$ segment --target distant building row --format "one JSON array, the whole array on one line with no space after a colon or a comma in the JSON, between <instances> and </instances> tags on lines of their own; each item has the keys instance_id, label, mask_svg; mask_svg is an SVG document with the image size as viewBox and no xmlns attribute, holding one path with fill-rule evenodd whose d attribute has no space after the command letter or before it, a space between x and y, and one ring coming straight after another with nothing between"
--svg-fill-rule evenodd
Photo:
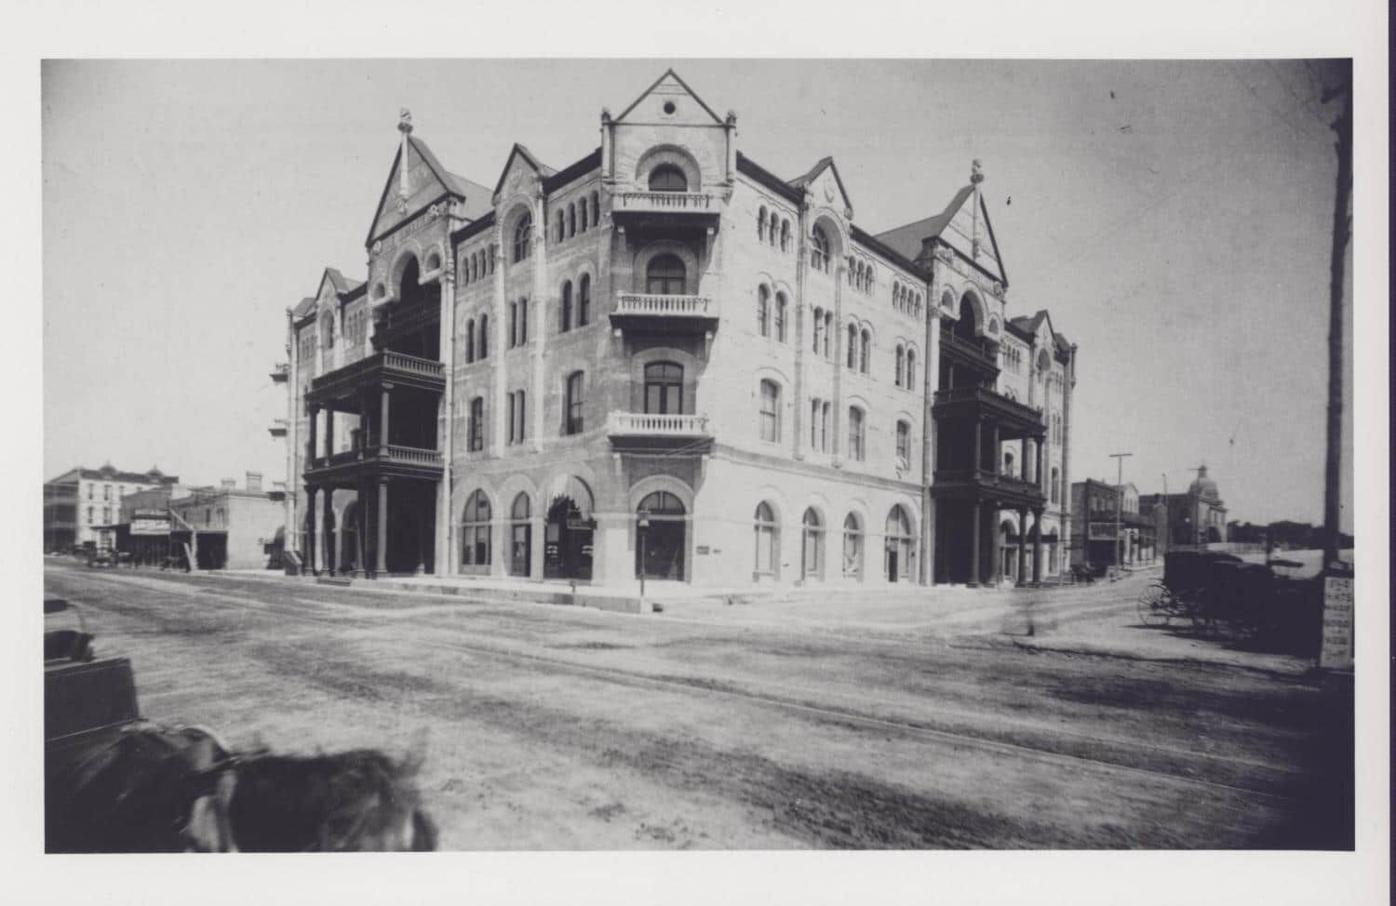
<instances>
[{"instance_id":1,"label":"distant building row","mask_svg":"<svg viewBox=\"0 0 1396 906\"><path fill-rule=\"evenodd\" d=\"M1197 476L1185 493L1140 495L1133 484L1116 485L1092 479L1072 484L1072 511L1079 515L1073 525L1072 542L1072 563L1077 564L1114 565L1136 565L1152 562L1170 549L1228 542L1227 510L1219 494L1216 482L1208 476L1206 466L1199 466Z\"/></svg>"}]
</instances>

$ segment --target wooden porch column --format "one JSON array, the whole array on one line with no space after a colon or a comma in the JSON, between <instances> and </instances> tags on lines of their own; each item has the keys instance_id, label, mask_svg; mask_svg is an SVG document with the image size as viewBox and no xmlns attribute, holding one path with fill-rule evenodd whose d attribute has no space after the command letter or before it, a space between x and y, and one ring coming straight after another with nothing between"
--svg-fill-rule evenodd
<instances>
[{"instance_id":1,"label":"wooden porch column","mask_svg":"<svg viewBox=\"0 0 1396 906\"><path fill-rule=\"evenodd\" d=\"M309 570L313 575L317 570L316 550L317 522L315 515L315 509L316 487L312 485L305 485L306 501L306 535L303 568Z\"/></svg>"},{"instance_id":2,"label":"wooden porch column","mask_svg":"<svg viewBox=\"0 0 1396 906\"><path fill-rule=\"evenodd\" d=\"M376 535L375 562L375 571L378 576L386 576L387 521L388 511L388 480L381 476L378 480L377 495L377 504L375 509Z\"/></svg>"},{"instance_id":3,"label":"wooden porch column","mask_svg":"<svg viewBox=\"0 0 1396 906\"><path fill-rule=\"evenodd\" d=\"M379 454L386 459L389 442L390 414L390 392L392 388L392 384L382 384L380 390Z\"/></svg>"},{"instance_id":4,"label":"wooden porch column","mask_svg":"<svg viewBox=\"0 0 1396 906\"><path fill-rule=\"evenodd\" d=\"M330 526L333 519L333 509L332 505L333 487L326 487L323 504L323 522L322 534L324 538L324 544L322 544L322 561L326 572L333 575L335 566L334 545L330 539Z\"/></svg>"},{"instance_id":5,"label":"wooden porch column","mask_svg":"<svg viewBox=\"0 0 1396 906\"><path fill-rule=\"evenodd\" d=\"M314 462L318 455L317 436L319 405L311 405L308 409L308 459L307 468L313 468Z\"/></svg>"},{"instance_id":6,"label":"wooden porch column","mask_svg":"<svg viewBox=\"0 0 1396 906\"><path fill-rule=\"evenodd\" d=\"M999 475L1001 471L1001 461L1002 457L1001 448L1000 428L999 423L995 420L991 431L993 456L990 472L995 476Z\"/></svg>"},{"instance_id":7,"label":"wooden porch column","mask_svg":"<svg viewBox=\"0 0 1396 906\"><path fill-rule=\"evenodd\" d=\"M972 528L971 535L971 566L968 583L968 587L978 587L981 578L980 547L981 516L980 511L981 505L979 500L975 499L971 501L972 518L971 523ZM976 429L976 439L978 434Z\"/></svg>"},{"instance_id":8,"label":"wooden porch column","mask_svg":"<svg viewBox=\"0 0 1396 906\"><path fill-rule=\"evenodd\" d=\"M982 468L982 420L976 416L974 420L974 439L973 462L972 466L973 472L977 474Z\"/></svg>"},{"instance_id":9,"label":"wooden porch column","mask_svg":"<svg viewBox=\"0 0 1396 906\"><path fill-rule=\"evenodd\" d=\"M327 407L325 418L326 423L325 434L325 455L327 458L333 456L335 451L334 417L335 411L333 407Z\"/></svg>"},{"instance_id":10,"label":"wooden porch column","mask_svg":"<svg viewBox=\"0 0 1396 906\"><path fill-rule=\"evenodd\" d=\"M1017 511L1019 525L1018 538L1018 562L1016 585L1021 588L1027 584L1027 566L1026 562L1027 542L1027 522L1028 510L1020 507Z\"/></svg>"},{"instance_id":11,"label":"wooden porch column","mask_svg":"<svg viewBox=\"0 0 1396 906\"><path fill-rule=\"evenodd\" d=\"M991 561L991 566L989 573L993 585L997 586L1002 581L1002 558L1000 540L998 501L989 501L990 522L989 526L991 533L990 541Z\"/></svg>"},{"instance_id":12,"label":"wooden porch column","mask_svg":"<svg viewBox=\"0 0 1396 906\"><path fill-rule=\"evenodd\" d=\"M1035 484L1041 489L1043 484L1042 477L1042 460L1043 440L1046 438L1034 438L1034 472L1033 479Z\"/></svg>"},{"instance_id":13,"label":"wooden porch column","mask_svg":"<svg viewBox=\"0 0 1396 906\"><path fill-rule=\"evenodd\" d=\"M1041 561L1041 521L1043 509L1034 509L1033 544L1032 584L1035 588L1040 585Z\"/></svg>"}]
</instances>

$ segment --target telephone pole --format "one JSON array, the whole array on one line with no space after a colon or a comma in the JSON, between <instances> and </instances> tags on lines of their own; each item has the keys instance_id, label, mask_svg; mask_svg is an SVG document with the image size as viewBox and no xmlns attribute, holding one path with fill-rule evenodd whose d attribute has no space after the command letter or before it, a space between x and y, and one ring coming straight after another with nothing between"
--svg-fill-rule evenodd
<instances>
[{"instance_id":1,"label":"telephone pole","mask_svg":"<svg viewBox=\"0 0 1396 906\"><path fill-rule=\"evenodd\" d=\"M1122 486L1122 469L1123 459L1132 456L1132 452L1109 454L1110 458L1115 458L1117 462L1116 507L1115 530L1116 566L1117 574L1123 562L1123 550L1121 542L1122 504L1123 495Z\"/></svg>"},{"instance_id":2,"label":"telephone pole","mask_svg":"<svg viewBox=\"0 0 1396 906\"><path fill-rule=\"evenodd\" d=\"M1351 226L1349 203L1352 185L1352 63L1347 61L1341 63L1342 80L1324 92L1322 100L1327 101L1342 96L1342 110L1331 126L1337 137L1335 144L1338 161L1331 260L1330 311L1328 344L1329 354L1326 461L1325 466L1324 531L1325 539L1324 562L1325 570L1337 561L1339 555L1342 449L1343 379L1344 267Z\"/></svg>"}]
</instances>

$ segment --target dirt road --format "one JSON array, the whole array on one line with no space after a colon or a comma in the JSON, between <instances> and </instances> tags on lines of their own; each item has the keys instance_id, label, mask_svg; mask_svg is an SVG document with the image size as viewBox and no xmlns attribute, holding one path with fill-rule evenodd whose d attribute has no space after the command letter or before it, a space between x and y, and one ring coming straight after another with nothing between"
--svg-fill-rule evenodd
<instances>
[{"instance_id":1,"label":"dirt road","mask_svg":"<svg viewBox=\"0 0 1396 906\"><path fill-rule=\"evenodd\" d=\"M132 657L143 712L152 718L214 726L235 748L259 741L279 750L308 751L370 745L401 753L424 737L428 756L421 780L447 849L802 848L1195 848L1343 847L1351 844L1350 805L1332 768L1343 755L1328 742L1350 727L1351 690L1325 681L1230 665L1186 664L1020 648L997 620L948 620L956 631L830 632L827 627L790 625L715 612L631 616L547 605L496 604L245 579L89 570L56 560L46 564L46 591L83 606L100 652ZM1133 606L1102 597L1059 609L1065 620Z\"/></svg>"}]
</instances>

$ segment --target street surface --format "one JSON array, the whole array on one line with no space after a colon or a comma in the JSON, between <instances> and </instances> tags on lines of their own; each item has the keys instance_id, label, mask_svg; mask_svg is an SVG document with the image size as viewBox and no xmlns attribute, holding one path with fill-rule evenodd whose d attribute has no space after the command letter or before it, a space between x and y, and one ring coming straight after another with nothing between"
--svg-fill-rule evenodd
<instances>
[{"instance_id":1,"label":"street surface","mask_svg":"<svg viewBox=\"0 0 1396 906\"><path fill-rule=\"evenodd\" d=\"M46 591L81 606L99 654L130 656L145 717L211 727L231 746L303 752L373 746L398 756L424 746L427 759L419 780L445 849L856 848L1348 848L1351 844L1351 683L1308 675L1297 659L1227 650L1220 641L1187 639L1137 625L1133 600L1149 576L1054 590L913 592L860 604L856 592L769 603L684 602L643 617L569 607L376 592L264 578L99 570L46 559Z\"/></svg>"}]
</instances>

